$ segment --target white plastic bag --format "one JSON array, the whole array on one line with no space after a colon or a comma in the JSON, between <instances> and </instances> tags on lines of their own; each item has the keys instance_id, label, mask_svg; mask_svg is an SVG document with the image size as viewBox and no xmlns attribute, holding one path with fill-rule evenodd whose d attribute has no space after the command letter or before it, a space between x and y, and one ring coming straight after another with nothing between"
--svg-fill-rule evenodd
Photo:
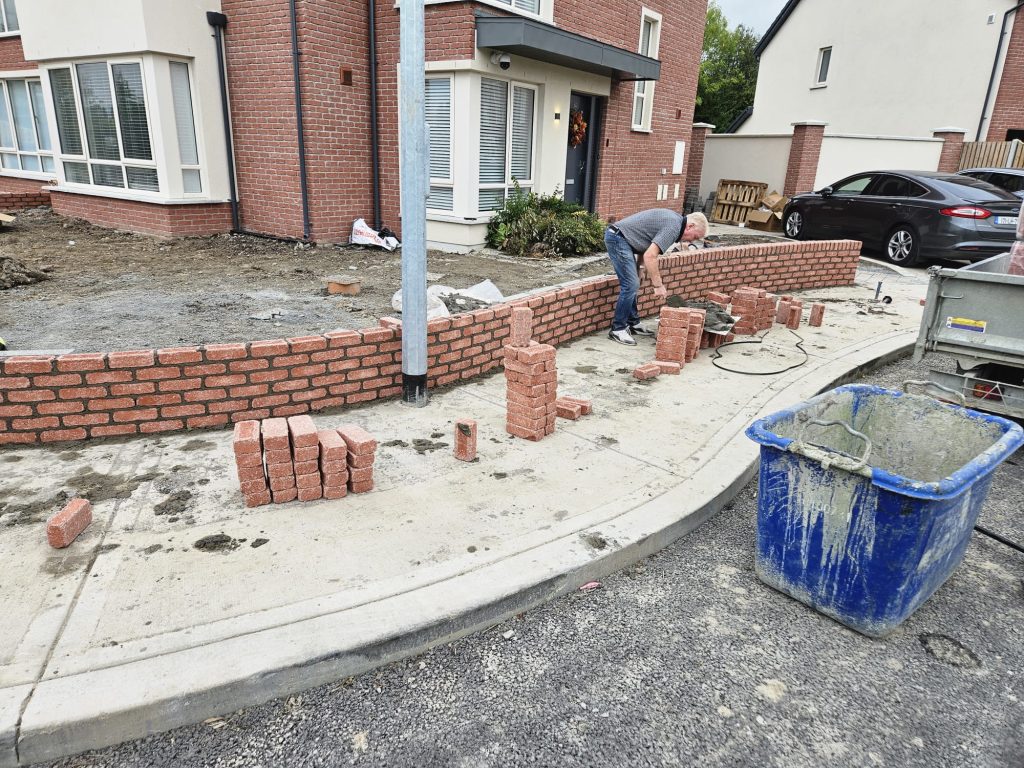
<instances>
[{"instance_id":1,"label":"white plastic bag","mask_svg":"<svg viewBox=\"0 0 1024 768\"><path fill-rule=\"evenodd\" d=\"M427 317L428 321L436 318L447 317L451 315L446 306L436 293L432 295L431 291L428 287L427 296ZM391 303L393 309L398 313L402 313L402 292L400 288L393 296Z\"/></svg>"},{"instance_id":2,"label":"white plastic bag","mask_svg":"<svg viewBox=\"0 0 1024 768\"><path fill-rule=\"evenodd\" d=\"M399 245L399 241L393 237L381 237L377 231L368 226L364 219L360 218L355 220L350 241L355 244L370 245L380 247L390 251L395 250Z\"/></svg>"}]
</instances>

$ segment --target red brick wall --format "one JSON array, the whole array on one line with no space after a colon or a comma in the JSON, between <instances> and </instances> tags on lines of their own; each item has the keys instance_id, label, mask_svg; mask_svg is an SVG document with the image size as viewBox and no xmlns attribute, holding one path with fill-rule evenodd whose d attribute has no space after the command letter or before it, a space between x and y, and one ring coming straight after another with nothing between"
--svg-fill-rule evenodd
<instances>
[{"instance_id":1,"label":"red brick wall","mask_svg":"<svg viewBox=\"0 0 1024 768\"><path fill-rule=\"evenodd\" d=\"M696 126L692 128L691 139L687 153L688 157L686 165L686 179L685 188L687 192L697 193L699 189L704 161L707 135L713 130L705 126L698 127Z\"/></svg>"},{"instance_id":2,"label":"red brick wall","mask_svg":"<svg viewBox=\"0 0 1024 768\"><path fill-rule=\"evenodd\" d=\"M671 175L675 141L685 141L689 147L707 4L706 0L623 0L597 4L583 0L555 0L555 24L572 31L635 52L639 44L642 8L647 8L662 14L662 22L659 55L662 64L660 80L656 83L650 134L631 131L634 82L624 82L613 86L605 112L598 170L596 206L602 216L619 218L649 207L682 208L685 177ZM668 183L672 194L676 183L680 184L680 198L657 201L657 185Z\"/></svg>"},{"instance_id":3,"label":"red brick wall","mask_svg":"<svg viewBox=\"0 0 1024 768\"><path fill-rule=\"evenodd\" d=\"M8 176L0 176L0 211L7 212L23 210L27 208L50 204L50 195L45 182Z\"/></svg>"},{"instance_id":4,"label":"red brick wall","mask_svg":"<svg viewBox=\"0 0 1024 768\"><path fill-rule=\"evenodd\" d=\"M795 125L792 138L783 194L788 197L805 192L812 191L817 172L824 132L824 125Z\"/></svg>"},{"instance_id":5,"label":"red brick wall","mask_svg":"<svg viewBox=\"0 0 1024 768\"><path fill-rule=\"evenodd\" d=\"M253 232L301 239L303 233L291 47L289 4L283 0L223 0L222 9L229 21L225 36L230 97L242 227Z\"/></svg>"},{"instance_id":6,"label":"red brick wall","mask_svg":"<svg viewBox=\"0 0 1024 768\"><path fill-rule=\"evenodd\" d=\"M0 39L0 72L9 72L33 69L37 68L36 62L30 62L25 60L22 44L22 40L20 36L16 36Z\"/></svg>"},{"instance_id":7,"label":"red brick wall","mask_svg":"<svg viewBox=\"0 0 1024 768\"><path fill-rule=\"evenodd\" d=\"M77 440L99 437L223 427L235 421L305 413L398 396L401 391L401 331L384 319L381 328L334 332L319 336L184 348L0 359L0 445ZM534 313L534 338L541 343L560 344L607 327L618 292L617 280L610 276L588 279L486 309L431 321L428 325L428 367L430 387L442 386L477 376L501 365L512 306L530 306ZM670 293L693 298L752 284L776 292L853 283L861 245L854 241L788 242L693 251L661 257L660 272ZM659 308L649 287L641 294L640 311L647 316Z\"/></svg>"},{"instance_id":8,"label":"red brick wall","mask_svg":"<svg viewBox=\"0 0 1024 768\"><path fill-rule=\"evenodd\" d=\"M52 191L51 201L54 212L64 216L79 218L101 226L160 236L195 236L210 235L229 231L231 227L231 216L230 205L226 203L210 204L164 205L79 194Z\"/></svg>"},{"instance_id":9,"label":"red brick wall","mask_svg":"<svg viewBox=\"0 0 1024 768\"><path fill-rule=\"evenodd\" d=\"M933 136L944 141L936 171L948 173L956 173L959 169L959 163L963 148L965 134L961 132L935 131Z\"/></svg>"},{"instance_id":10,"label":"red brick wall","mask_svg":"<svg viewBox=\"0 0 1024 768\"><path fill-rule=\"evenodd\" d=\"M1012 31L1006 53L1005 63L995 102L992 111L987 133L987 141L1004 141L1008 130L1024 130L1024 17L1019 10L1015 16Z\"/></svg>"}]
</instances>

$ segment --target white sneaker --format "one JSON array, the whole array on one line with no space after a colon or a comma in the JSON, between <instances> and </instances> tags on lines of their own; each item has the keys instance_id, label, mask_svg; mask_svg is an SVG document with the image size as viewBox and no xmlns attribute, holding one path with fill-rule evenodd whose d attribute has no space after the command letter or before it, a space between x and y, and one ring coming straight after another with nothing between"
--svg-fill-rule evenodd
<instances>
[{"instance_id":1,"label":"white sneaker","mask_svg":"<svg viewBox=\"0 0 1024 768\"><path fill-rule=\"evenodd\" d=\"M612 340L625 345L636 346L637 342L633 338L628 329L622 329L620 330L611 330L608 335Z\"/></svg>"}]
</instances>

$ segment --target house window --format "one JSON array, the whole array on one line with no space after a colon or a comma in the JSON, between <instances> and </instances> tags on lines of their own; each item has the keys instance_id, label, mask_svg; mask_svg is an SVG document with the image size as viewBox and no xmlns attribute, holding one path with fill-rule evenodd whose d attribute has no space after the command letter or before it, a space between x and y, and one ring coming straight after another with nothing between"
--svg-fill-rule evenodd
<instances>
[{"instance_id":1,"label":"house window","mask_svg":"<svg viewBox=\"0 0 1024 768\"><path fill-rule=\"evenodd\" d=\"M199 194L203 191L190 81L189 68L188 63L171 61L170 71L177 140L181 165L183 192L187 194Z\"/></svg>"},{"instance_id":2,"label":"house window","mask_svg":"<svg viewBox=\"0 0 1024 768\"><path fill-rule=\"evenodd\" d=\"M524 190L532 190L533 180L536 90L531 86L488 78L481 78L480 156L478 210L482 212L498 210L517 181Z\"/></svg>"},{"instance_id":3,"label":"house window","mask_svg":"<svg viewBox=\"0 0 1024 768\"><path fill-rule=\"evenodd\" d=\"M452 124L452 77L428 77L425 81L425 111L426 121L429 127L429 162L430 186L426 208L443 211L453 211L453 183L451 142Z\"/></svg>"},{"instance_id":4,"label":"house window","mask_svg":"<svg viewBox=\"0 0 1024 768\"><path fill-rule=\"evenodd\" d=\"M638 81L635 85L632 120L632 129L638 131L650 131L654 92L654 81ZM657 59L660 42L661 15L656 12L644 9L642 16L640 40L638 51L641 55Z\"/></svg>"},{"instance_id":5,"label":"house window","mask_svg":"<svg viewBox=\"0 0 1024 768\"><path fill-rule=\"evenodd\" d=\"M528 12L528 13L539 14L540 10L540 0L497 0L497 2L513 7L518 10Z\"/></svg>"},{"instance_id":6,"label":"house window","mask_svg":"<svg viewBox=\"0 0 1024 768\"><path fill-rule=\"evenodd\" d=\"M20 28L15 4L15 0L0 0L0 33L12 33L17 32Z\"/></svg>"},{"instance_id":7,"label":"house window","mask_svg":"<svg viewBox=\"0 0 1024 768\"><path fill-rule=\"evenodd\" d=\"M831 46L819 50L817 70L817 74L816 85L825 85L828 77L832 50Z\"/></svg>"},{"instance_id":8,"label":"house window","mask_svg":"<svg viewBox=\"0 0 1024 768\"><path fill-rule=\"evenodd\" d=\"M129 189L146 192L160 192L160 186L152 149L146 97L141 64L137 62L91 62L53 69L49 73L58 130L64 176L69 183Z\"/></svg>"},{"instance_id":9,"label":"house window","mask_svg":"<svg viewBox=\"0 0 1024 768\"><path fill-rule=\"evenodd\" d=\"M40 79L13 79L0 81L0 96L3 102L0 106L0 164L5 171L23 171L55 174L55 164Z\"/></svg>"}]
</instances>

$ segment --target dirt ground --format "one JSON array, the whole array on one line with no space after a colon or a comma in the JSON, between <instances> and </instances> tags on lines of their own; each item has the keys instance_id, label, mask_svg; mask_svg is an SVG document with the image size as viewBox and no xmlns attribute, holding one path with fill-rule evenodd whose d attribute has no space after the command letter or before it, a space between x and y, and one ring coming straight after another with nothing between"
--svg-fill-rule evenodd
<instances>
[{"instance_id":1,"label":"dirt ground","mask_svg":"<svg viewBox=\"0 0 1024 768\"><path fill-rule=\"evenodd\" d=\"M47 349L83 352L165 347L288 337L375 326L381 316L397 314L390 305L393 294L400 289L401 253L354 246L307 246L248 236L230 235L169 240L109 230L55 215L47 208L23 211L14 224L0 230L0 257L12 257L31 269L48 273L50 280L0 291L0 334L10 351ZM463 289L488 278L505 296L611 271L605 255L568 259L516 259L489 252L461 255L432 251L428 255L428 282ZM356 276L362 279L360 295L327 295L324 278L334 275Z\"/></svg>"}]
</instances>

